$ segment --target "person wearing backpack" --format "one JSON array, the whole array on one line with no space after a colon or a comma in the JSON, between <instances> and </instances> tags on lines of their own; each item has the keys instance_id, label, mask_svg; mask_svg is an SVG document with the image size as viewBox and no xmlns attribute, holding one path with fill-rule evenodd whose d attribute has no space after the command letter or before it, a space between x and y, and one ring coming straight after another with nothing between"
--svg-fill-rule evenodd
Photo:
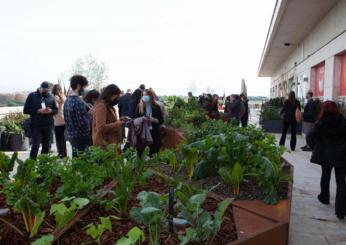
<instances>
[{"instance_id":1,"label":"person wearing backpack","mask_svg":"<svg viewBox=\"0 0 346 245\"><path fill-rule=\"evenodd\" d=\"M280 113L283 117L282 133L279 144L283 147L285 145L286 137L289 127L291 130L291 134L290 147L292 151L294 151L296 146L296 134L298 122L297 121L297 111L297 109L299 113L301 109L300 102L296 99L294 90L289 93L288 100L284 101L284 106Z\"/></svg>"}]
</instances>

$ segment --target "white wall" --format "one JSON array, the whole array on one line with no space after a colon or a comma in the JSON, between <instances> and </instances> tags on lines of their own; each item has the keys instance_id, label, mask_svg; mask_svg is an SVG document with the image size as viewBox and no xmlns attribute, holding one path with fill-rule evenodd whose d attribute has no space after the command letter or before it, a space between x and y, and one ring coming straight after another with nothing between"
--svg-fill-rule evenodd
<instances>
[{"instance_id":1,"label":"white wall","mask_svg":"<svg viewBox=\"0 0 346 245\"><path fill-rule=\"evenodd\" d=\"M346 0L341 0L321 21L310 33L296 48L295 50L275 72L272 77L271 86L273 88L292 78L296 85L297 83L301 84L295 89L299 96L303 95L308 89L313 89L311 69L314 66L324 61L325 61L325 72L324 95L324 99L336 99L338 95L339 84L340 78L339 74L340 66L338 59L335 55L346 50ZM271 93L272 98L278 96L278 93L275 94ZM304 82L304 77L308 78L308 82Z\"/></svg>"}]
</instances>

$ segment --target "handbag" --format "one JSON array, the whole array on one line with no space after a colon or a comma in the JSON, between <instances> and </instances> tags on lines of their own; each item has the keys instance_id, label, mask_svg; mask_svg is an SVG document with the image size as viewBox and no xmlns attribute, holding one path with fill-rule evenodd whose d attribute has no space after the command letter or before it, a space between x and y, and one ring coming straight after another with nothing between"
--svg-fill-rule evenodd
<instances>
[{"instance_id":1,"label":"handbag","mask_svg":"<svg viewBox=\"0 0 346 245\"><path fill-rule=\"evenodd\" d=\"M299 108L297 108L295 112L295 119L297 123L301 123L302 121L302 114Z\"/></svg>"}]
</instances>

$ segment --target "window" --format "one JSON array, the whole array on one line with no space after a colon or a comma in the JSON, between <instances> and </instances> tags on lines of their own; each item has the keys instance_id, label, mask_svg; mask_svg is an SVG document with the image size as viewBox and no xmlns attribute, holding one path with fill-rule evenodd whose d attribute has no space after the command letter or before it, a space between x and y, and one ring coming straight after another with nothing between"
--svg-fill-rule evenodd
<instances>
[{"instance_id":1,"label":"window","mask_svg":"<svg viewBox=\"0 0 346 245\"><path fill-rule=\"evenodd\" d=\"M340 57L341 70L340 83L340 96L346 96L346 54L345 54L341 56Z\"/></svg>"},{"instance_id":2,"label":"window","mask_svg":"<svg viewBox=\"0 0 346 245\"><path fill-rule=\"evenodd\" d=\"M312 72L314 84L314 95L317 96L324 96L324 88L325 70L325 64L324 62L312 68L313 69Z\"/></svg>"}]
</instances>

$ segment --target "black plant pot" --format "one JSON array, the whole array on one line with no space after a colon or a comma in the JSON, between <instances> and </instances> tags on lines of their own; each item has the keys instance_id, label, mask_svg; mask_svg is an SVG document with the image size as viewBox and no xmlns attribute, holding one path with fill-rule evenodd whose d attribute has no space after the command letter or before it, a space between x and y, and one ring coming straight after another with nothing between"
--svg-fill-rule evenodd
<instances>
[{"instance_id":1,"label":"black plant pot","mask_svg":"<svg viewBox=\"0 0 346 245\"><path fill-rule=\"evenodd\" d=\"M10 135L8 133L4 132L1 133L0 145L1 151L9 151L10 149L10 141L9 139Z\"/></svg>"},{"instance_id":2,"label":"black plant pot","mask_svg":"<svg viewBox=\"0 0 346 245\"><path fill-rule=\"evenodd\" d=\"M267 132L281 134L282 132L282 120L264 120L261 122L262 128L263 130ZM297 134L302 134L302 125L301 123L297 125ZM290 128L288 131L288 134L290 134Z\"/></svg>"},{"instance_id":3,"label":"black plant pot","mask_svg":"<svg viewBox=\"0 0 346 245\"><path fill-rule=\"evenodd\" d=\"M10 147L11 151L24 151L28 149L28 139L24 136L21 134L11 134L10 137Z\"/></svg>"}]
</instances>

